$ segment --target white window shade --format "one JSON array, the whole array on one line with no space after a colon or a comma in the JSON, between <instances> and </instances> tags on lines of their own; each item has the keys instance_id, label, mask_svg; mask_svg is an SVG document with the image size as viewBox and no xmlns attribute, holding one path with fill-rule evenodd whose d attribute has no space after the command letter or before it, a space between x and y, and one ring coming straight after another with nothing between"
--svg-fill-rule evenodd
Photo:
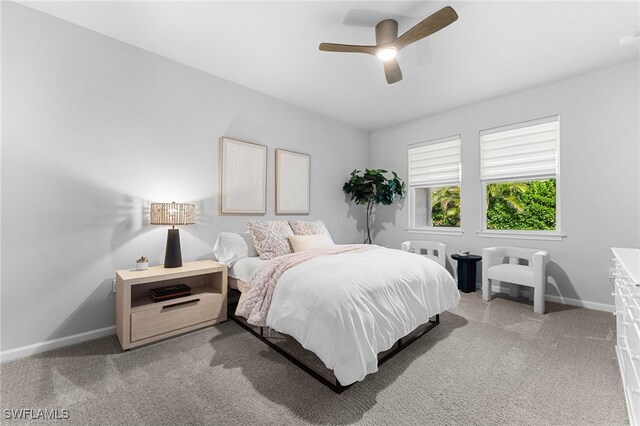
<instances>
[{"instance_id":1,"label":"white window shade","mask_svg":"<svg viewBox=\"0 0 640 426\"><path fill-rule=\"evenodd\" d=\"M460 180L461 146L461 141L459 137L455 139L450 139L439 142L429 143L409 148L408 154L409 174L409 187L426 186L441 186L446 185L459 184Z\"/></svg>"},{"instance_id":2,"label":"white window shade","mask_svg":"<svg viewBox=\"0 0 640 426\"><path fill-rule=\"evenodd\" d=\"M549 177L557 175L558 144L559 124L556 116L552 120L538 124L530 124L505 130L492 130L481 132L480 136L481 150L481 179L486 181L491 180L528 178L537 177Z\"/></svg>"}]
</instances>

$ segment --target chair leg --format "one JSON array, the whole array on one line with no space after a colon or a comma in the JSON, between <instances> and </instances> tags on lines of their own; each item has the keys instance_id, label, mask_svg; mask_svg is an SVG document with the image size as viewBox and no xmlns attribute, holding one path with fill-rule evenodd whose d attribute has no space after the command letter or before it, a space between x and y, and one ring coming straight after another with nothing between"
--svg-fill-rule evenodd
<instances>
[{"instance_id":1,"label":"chair leg","mask_svg":"<svg viewBox=\"0 0 640 426\"><path fill-rule=\"evenodd\" d=\"M509 292L511 297L518 298L520 295L520 286L516 284L510 283Z\"/></svg>"},{"instance_id":2,"label":"chair leg","mask_svg":"<svg viewBox=\"0 0 640 426\"><path fill-rule=\"evenodd\" d=\"M545 296L544 287L540 287L531 288L534 292L534 311L535 313L544 314L545 312L545 303L544 294Z\"/></svg>"},{"instance_id":3,"label":"chair leg","mask_svg":"<svg viewBox=\"0 0 640 426\"><path fill-rule=\"evenodd\" d=\"M491 299L492 294L491 287L491 280L485 277L483 277L482 288L483 299L486 301L490 301Z\"/></svg>"}]
</instances>

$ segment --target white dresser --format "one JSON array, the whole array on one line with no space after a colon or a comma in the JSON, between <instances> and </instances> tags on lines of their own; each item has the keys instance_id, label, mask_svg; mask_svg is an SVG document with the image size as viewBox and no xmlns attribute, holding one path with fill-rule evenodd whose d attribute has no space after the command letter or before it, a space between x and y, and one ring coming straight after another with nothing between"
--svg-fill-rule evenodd
<instances>
[{"instance_id":1,"label":"white dresser","mask_svg":"<svg viewBox=\"0 0 640 426\"><path fill-rule=\"evenodd\" d=\"M630 424L636 426L640 426L640 280L640 249L622 248L612 248L614 265L611 278L613 289L613 295L615 299L617 330L617 341L616 350L622 377Z\"/></svg>"}]
</instances>

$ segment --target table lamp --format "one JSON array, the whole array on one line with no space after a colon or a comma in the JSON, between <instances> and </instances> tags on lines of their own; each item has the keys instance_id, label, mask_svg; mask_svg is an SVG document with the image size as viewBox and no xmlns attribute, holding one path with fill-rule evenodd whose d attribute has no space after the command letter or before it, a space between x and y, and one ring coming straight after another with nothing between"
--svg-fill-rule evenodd
<instances>
[{"instance_id":1,"label":"table lamp","mask_svg":"<svg viewBox=\"0 0 640 426\"><path fill-rule=\"evenodd\" d=\"M164 268L174 268L182 266L181 246L180 244L179 229L174 228L177 225L195 224L195 204L177 203L173 202L171 203L151 203L150 212L150 223L154 225L170 225L173 227L168 230L168 234L166 246Z\"/></svg>"}]
</instances>

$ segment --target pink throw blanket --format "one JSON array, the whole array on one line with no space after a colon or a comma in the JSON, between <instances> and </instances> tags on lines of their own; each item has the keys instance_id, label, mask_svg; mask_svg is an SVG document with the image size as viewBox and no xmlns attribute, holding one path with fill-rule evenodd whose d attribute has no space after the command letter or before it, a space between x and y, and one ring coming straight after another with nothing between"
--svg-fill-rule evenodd
<instances>
[{"instance_id":1,"label":"pink throw blanket","mask_svg":"<svg viewBox=\"0 0 640 426\"><path fill-rule=\"evenodd\" d=\"M321 249L307 251L281 256L274 259L251 276L247 283L246 289L241 296L235 314L245 317L250 324L257 326L265 326L267 316L275 288L280 277L290 268L317 257L353 252L362 252L379 246L372 245L358 244L354 245L337 245Z\"/></svg>"}]
</instances>

